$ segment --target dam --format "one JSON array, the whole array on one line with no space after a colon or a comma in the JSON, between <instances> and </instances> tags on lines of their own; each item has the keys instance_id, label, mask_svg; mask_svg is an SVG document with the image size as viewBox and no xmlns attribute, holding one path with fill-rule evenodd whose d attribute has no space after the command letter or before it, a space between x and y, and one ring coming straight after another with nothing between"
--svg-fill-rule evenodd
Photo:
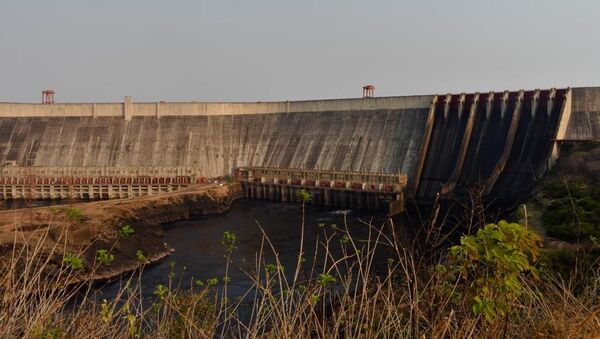
<instances>
[{"instance_id":1,"label":"dam","mask_svg":"<svg viewBox=\"0 0 600 339\"><path fill-rule=\"evenodd\" d=\"M509 199L525 194L560 154L561 143L600 141L600 87L557 89L323 100L231 103L205 102L135 102L129 96L119 103L0 103L0 189L5 198L34 197L63 197L75 191L78 197L87 196L91 198L124 197L164 192L207 179L234 175L239 168L265 168L396 174L407 176L403 191L407 199L427 201L438 195L461 195L472 185L480 185L486 194ZM95 188L84 187L83 178L98 177ZM61 184L58 196L43 186ZM133 194L128 187L135 176L138 187ZM109 182L101 179L124 187L101 188ZM28 185L36 185L36 189L24 189ZM70 190L77 180L78 188Z\"/></svg>"}]
</instances>

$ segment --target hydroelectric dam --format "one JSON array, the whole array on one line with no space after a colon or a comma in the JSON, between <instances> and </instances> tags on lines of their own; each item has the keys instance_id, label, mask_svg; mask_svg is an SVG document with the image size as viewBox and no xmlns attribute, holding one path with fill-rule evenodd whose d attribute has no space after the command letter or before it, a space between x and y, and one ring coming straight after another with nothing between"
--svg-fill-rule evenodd
<instances>
[{"instance_id":1,"label":"hydroelectric dam","mask_svg":"<svg viewBox=\"0 0 600 339\"><path fill-rule=\"evenodd\" d=\"M0 103L0 192L5 199L29 198L80 198L87 199L124 198L168 192L213 178L230 175L243 182L247 196L283 200L294 200L294 191L306 187L313 197L324 204L364 207L378 206L379 202L403 204L403 200L431 201L438 193L449 196L460 194L473 185L479 185L485 194L510 199L527 193L535 182L559 156L561 143L600 141L600 87L534 90L301 101L227 103L211 102L134 102L129 96L119 103Z\"/></svg>"}]
</instances>

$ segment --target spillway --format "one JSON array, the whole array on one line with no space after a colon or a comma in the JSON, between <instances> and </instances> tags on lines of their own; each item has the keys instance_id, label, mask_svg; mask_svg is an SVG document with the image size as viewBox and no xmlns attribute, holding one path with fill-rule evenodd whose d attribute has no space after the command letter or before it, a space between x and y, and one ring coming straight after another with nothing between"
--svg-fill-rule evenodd
<instances>
[{"instance_id":1,"label":"spillway","mask_svg":"<svg viewBox=\"0 0 600 339\"><path fill-rule=\"evenodd\" d=\"M448 95L443 98L437 98L432 108L432 118L434 122L427 133L432 136L423 144L423 166L416 184L416 197L431 197L438 192L449 193L458 187L467 189L473 184L482 184L484 191L499 196L515 196L531 185L547 167L566 99L566 90L548 90L477 94Z\"/></svg>"}]
</instances>

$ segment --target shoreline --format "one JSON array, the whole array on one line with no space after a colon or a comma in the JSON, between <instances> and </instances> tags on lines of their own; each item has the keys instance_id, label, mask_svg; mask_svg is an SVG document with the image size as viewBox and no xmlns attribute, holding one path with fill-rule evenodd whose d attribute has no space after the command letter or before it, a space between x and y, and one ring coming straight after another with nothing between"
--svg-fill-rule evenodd
<instances>
[{"instance_id":1,"label":"shoreline","mask_svg":"<svg viewBox=\"0 0 600 339\"><path fill-rule=\"evenodd\" d=\"M230 208L233 202L244 197L240 183L232 183L221 186L213 185L196 185L178 191L165 194L128 199L105 200L72 204L0 211L0 272L7 270L11 254L23 248L34 246L42 248L39 255L49 259L48 271L59 268L63 265L63 257L69 253L77 253L86 265L81 271L73 271L66 280L69 285L91 281L95 282L109 280L131 272L145 265L158 262L171 254L175 250L163 241L164 230L162 224L175 221L188 220L195 216L225 213ZM100 249L108 249L115 259L109 265L96 264L96 252ZM130 236L124 237L118 233L124 225L128 225L135 230ZM139 250L147 257L141 261L137 256ZM81 214L80 218L73 221L72 214Z\"/></svg>"}]
</instances>

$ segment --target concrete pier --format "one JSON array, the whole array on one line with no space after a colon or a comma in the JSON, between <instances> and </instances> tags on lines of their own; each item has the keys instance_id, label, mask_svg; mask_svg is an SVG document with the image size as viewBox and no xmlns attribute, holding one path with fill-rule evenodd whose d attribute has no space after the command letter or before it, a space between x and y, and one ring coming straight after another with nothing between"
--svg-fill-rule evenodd
<instances>
[{"instance_id":1,"label":"concrete pier","mask_svg":"<svg viewBox=\"0 0 600 339\"><path fill-rule=\"evenodd\" d=\"M404 189L407 183L407 176L403 174L318 170L253 167L249 168L237 168L236 173L236 179L242 182L246 198L272 200L286 202L301 202L300 192L304 190L310 194L310 203L327 207L385 209L389 216L404 212Z\"/></svg>"}]
</instances>

